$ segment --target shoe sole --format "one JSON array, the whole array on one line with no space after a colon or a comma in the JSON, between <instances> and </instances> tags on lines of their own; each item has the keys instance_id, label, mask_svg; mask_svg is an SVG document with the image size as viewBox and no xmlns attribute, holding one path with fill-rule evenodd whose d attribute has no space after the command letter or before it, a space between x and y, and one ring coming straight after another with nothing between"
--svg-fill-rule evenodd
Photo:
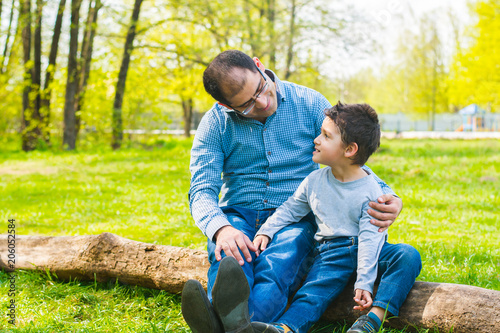
<instances>
[{"instance_id":1,"label":"shoe sole","mask_svg":"<svg viewBox=\"0 0 500 333\"><path fill-rule=\"evenodd\" d=\"M195 280L188 280L185 285L182 292L181 303L182 314L186 322L193 332L194 333L225 333L222 328L210 302L207 297L205 291L200 283Z\"/></svg>"},{"instance_id":2,"label":"shoe sole","mask_svg":"<svg viewBox=\"0 0 500 333\"><path fill-rule=\"evenodd\" d=\"M225 257L220 264L212 292L213 304L216 312L221 320L223 326L226 333L253 333L254 331L251 325L248 308L248 302L250 290L246 276L238 262L232 257Z\"/></svg>"}]
</instances>

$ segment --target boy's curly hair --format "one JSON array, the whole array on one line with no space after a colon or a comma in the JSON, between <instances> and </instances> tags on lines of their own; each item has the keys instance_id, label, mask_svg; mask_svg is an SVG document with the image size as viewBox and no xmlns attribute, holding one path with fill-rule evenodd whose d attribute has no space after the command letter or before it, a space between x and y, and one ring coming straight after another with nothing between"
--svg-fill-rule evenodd
<instances>
[{"instance_id":1,"label":"boy's curly hair","mask_svg":"<svg viewBox=\"0 0 500 333\"><path fill-rule=\"evenodd\" d=\"M342 141L346 145L355 142L358 146L358 151L352 158L352 164L364 165L368 159L377 149L380 145L380 140L381 132L376 111L369 104L343 104L339 101L336 105L325 110L325 115L328 117L338 126Z\"/></svg>"}]
</instances>

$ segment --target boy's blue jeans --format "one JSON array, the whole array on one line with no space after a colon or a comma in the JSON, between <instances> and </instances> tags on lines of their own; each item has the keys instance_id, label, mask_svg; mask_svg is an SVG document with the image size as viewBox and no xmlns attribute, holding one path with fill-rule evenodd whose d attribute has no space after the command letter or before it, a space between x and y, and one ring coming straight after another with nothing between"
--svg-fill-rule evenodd
<instances>
[{"instance_id":1,"label":"boy's blue jeans","mask_svg":"<svg viewBox=\"0 0 500 333\"><path fill-rule=\"evenodd\" d=\"M321 281L324 273L317 275L315 267L311 267L314 260L313 250L316 243L313 237L316 231L314 216L311 212L299 222L291 225L283 229L274 236L273 240L258 258L252 252L252 262L246 262L242 267L247 277L251 291L249 302L249 308L252 321L271 322L283 322L280 317L284 313L289 298L299 285L303 278L308 274L307 281L312 281L316 275ZM412 247L405 244L390 244L386 243L383 248L379 260L379 273L382 277L377 294L374 300L374 306L385 308L394 315L399 314L399 308L406 297L421 269L421 263L419 253ZM311 308L307 307L308 302L315 302L316 295L325 295L321 290L304 288L304 285L295 296L294 303L298 294L304 302L297 302L297 306L293 308L296 314L288 310L283 319L289 318L290 329L304 327L309 324L302 321L307 317L309 322L313 323L318 320L326 308L336 296L326 303L319 302ZM231 206L221 207L232 226L241 231L252 240L260 227L274 211L259 211ZM207 249L211 266L208 272L208 296L211 301L211 293L219 265L214 253L216 245L213 241L208 240ZM341 292L350 276L356 269L355 265L339 292ZM317 314L314 321L309 320L313 313ZM336 250L332 248L331 254L335 256ZM329 271L333 276L338 273ZM350 253L348 259L352 261ZM307 273L310 267L312 272Z\"/></svg>"},{"instance_id":2,"label":"boy's blue jeans","mask_svg":"<svg viewBox=\"0 0 500 333\"><path fill-rule=\"evenodd\" d=\"M313 264L303 284L294 297L289 309L276 322L285 324L297 333L307 332L312 325L317 322L327 308L342 292L352 277L355 277L357 267L358 237L341 237L318 244L314 252L315 256ZM411 246L404 244L390 244L386 242L383 247L379 259L378 276L379 286L374 298L373 305L386 309L390 314L398 316L400 308L404 301L421 269L421 261L419 253Z\"/></svg>"}]
</instances>

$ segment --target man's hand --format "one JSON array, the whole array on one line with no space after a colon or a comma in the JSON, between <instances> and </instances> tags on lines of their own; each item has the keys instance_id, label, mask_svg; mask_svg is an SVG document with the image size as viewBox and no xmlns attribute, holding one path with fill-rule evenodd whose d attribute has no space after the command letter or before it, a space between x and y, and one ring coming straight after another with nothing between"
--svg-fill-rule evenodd
<instances>
[{"instance_id":1,"label":"man's hand","mask_svg":"<svg viewBox=\"0 0 500 333\"><path fill-rule=\"evenodd\" d=\"M373 303L371 295L371 293L365 290L357 289L355 291L354 301L358 304L352 309L356 310L363 311L369 308L370 308Z\"/></svg>"},{"instance_id":2,"label":"man's hand","mask_svg":"<svg viewBox=\"0 0 500 333\"><path fill-rule=\"evenodd\" d=\"M374 218L369 222L381 228L377 231L382 232L388 229L391 224L395 221L402 209L403 204L401 199L390 194L386 194L379 197L378 202L370 202L369 206L374 209L369 209L368 213Z\"/></svg>"},{"instance_id":3,"label":"man's hand","mask_svg":"<svg viewBox=\"0 0 500 333\"><path fill-rule=\"evenodd\" d=\"M253 243L257 248L257 255L258 255L263 251L265 250L270 240L270 239L268 236L264 235L259 235L254 238Z\"/></svg>"},{"instance_id":4,"label":"man's hand","mask_svg":"<svg viewBox=\"0 0 500 333\"><path fill-rule=\"evenodd\" d=\"M244 266L244 261L239 250L240 248L247 262L251 262L252 258L249 250L257 253L257 248L247 236L242 232L238 230L231 226L224 226L216 232L215 236L216 240L216 244L215 255L218 262L222 259L221 254L222 249L226 255L233 257L238 261L240 265Z\"/></svg>"}]
</instances>

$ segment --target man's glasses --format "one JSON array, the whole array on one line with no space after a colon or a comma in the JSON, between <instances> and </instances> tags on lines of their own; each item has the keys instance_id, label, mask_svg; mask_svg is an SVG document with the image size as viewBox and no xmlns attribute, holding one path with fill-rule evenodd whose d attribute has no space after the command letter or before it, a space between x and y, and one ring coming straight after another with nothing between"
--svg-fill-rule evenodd
<instances>
[{"instance_id":1,"label":"man's glasses","mask_svg":"<svg viewBox=\"0 0 500 333\"><path fill-rule=\"evenodd\" d=\"M257 65L255 66L262 77L264 79L265 83L255 97L252 97L250 104L242 111L237 110L233 107L232 106L233 110L240 114L245 115L246 115L252 111L255 106L256 102L256 101L261 95L266 93L269 87L269 84L267 79Z\"/></svg>"}]
</instances>

